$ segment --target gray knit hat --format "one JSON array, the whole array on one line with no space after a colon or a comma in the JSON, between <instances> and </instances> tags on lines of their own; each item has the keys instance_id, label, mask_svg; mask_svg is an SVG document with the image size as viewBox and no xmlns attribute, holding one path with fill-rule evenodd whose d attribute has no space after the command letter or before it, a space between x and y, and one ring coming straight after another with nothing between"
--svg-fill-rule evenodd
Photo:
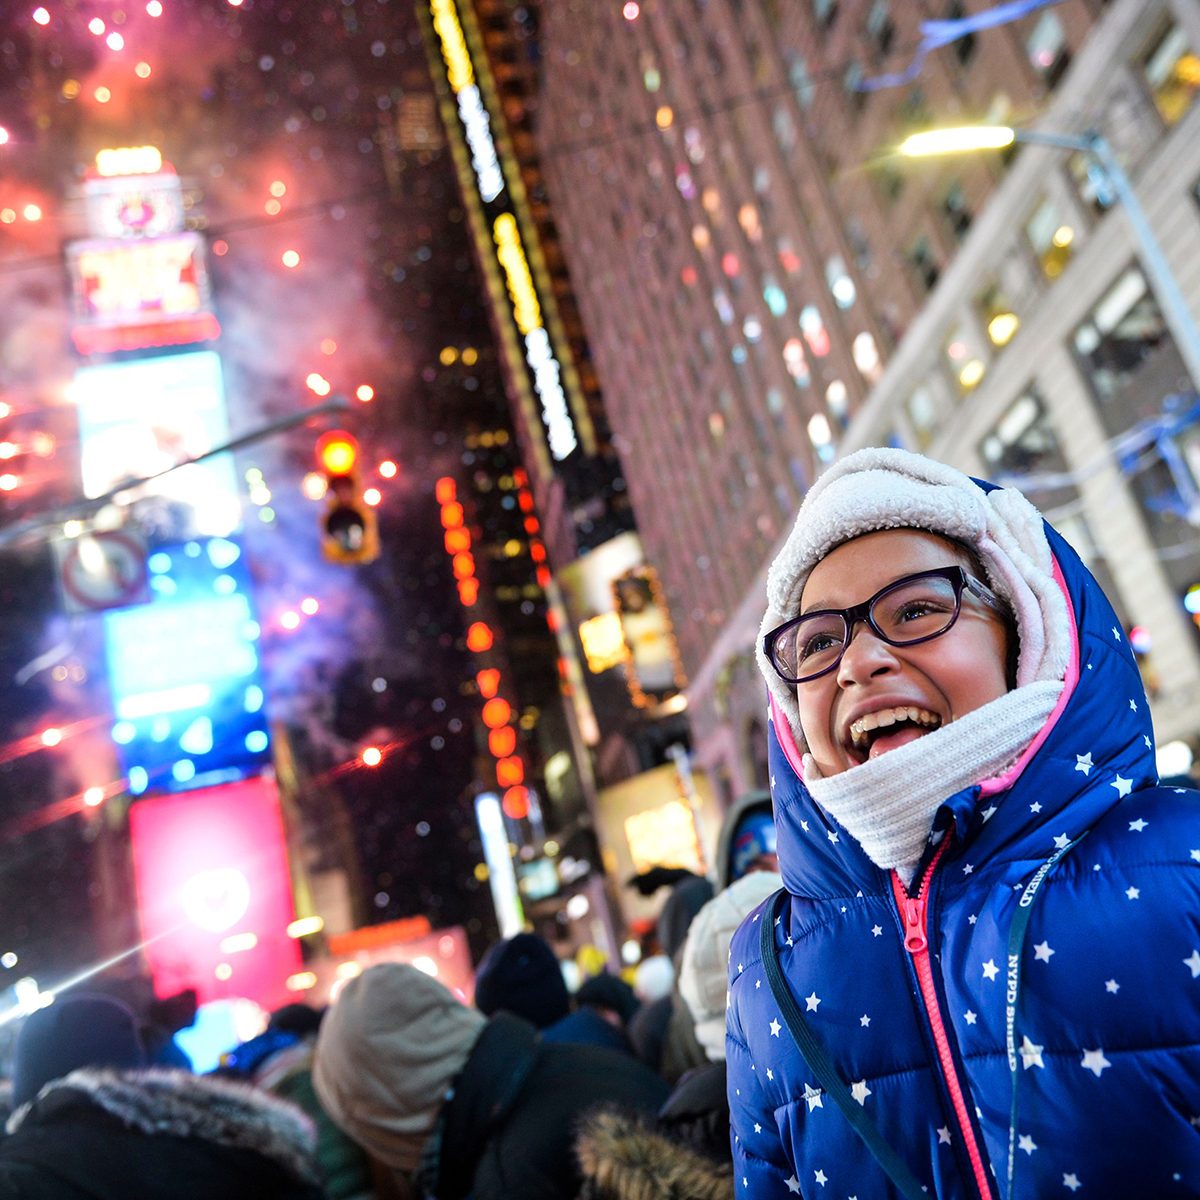
<instances>
[{"instance_id":1,"label":"gray knit hat","mask_svg":"<svg viewBox=\"0 0 1200 1200\"><path fill-rule=\"evenodd\" d=\"M827 470L806 494L792 531L768 573L768 607L762 623L756 656L776 707L785 714L799 750L805 750L795 690L777 675L762 651L762 636L798 614L802 590L813 568L832 549L863 534L888 529L916 529L946 536L969 547L982 561L989 585L1009 604L1016 621L1020 646L1016 685L1064 678L1070 655L1069 624L1065 599L1053 576L1053 561L1040 514L1020 492L1008 488L985 491L961 471L905 450L869 448L851 454Z\"/></svg>"}]
</instances>

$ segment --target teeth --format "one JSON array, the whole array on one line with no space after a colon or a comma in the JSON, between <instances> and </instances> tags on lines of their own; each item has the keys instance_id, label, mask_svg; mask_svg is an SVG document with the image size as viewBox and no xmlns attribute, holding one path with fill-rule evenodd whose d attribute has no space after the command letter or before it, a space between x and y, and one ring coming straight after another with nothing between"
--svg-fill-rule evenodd
<instances>
[{"instance_id":1,"label":"teeth","mask_svg":"<svg viewBox=\"0 0 1200 1200\"><path fill-rule=\"evenodd\" d=\"M898 722L907 721L928 727L940 726L940 718L933 712L914 706L895 706L864 715L853 722L849 730L853 744L860 749L868 744L868 733L876 729L890 726Z\"/></svg>"}]
</instances>

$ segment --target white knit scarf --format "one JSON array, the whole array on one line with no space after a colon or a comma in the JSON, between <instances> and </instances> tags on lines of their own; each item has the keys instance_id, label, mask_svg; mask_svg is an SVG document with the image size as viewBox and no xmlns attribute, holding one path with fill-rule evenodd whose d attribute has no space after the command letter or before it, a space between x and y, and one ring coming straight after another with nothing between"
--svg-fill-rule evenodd
<instances>
[{"instance_id":1,"label":"white knit scarf","mask_svg":"<svg viewBox=\"0 0 1200 1200\"><path fill-rule=\"evenodd\" d=\"M803 756L804 783L814 799L856 839L872 862L886 870L894 869L908 885L925 849L936 811L946 799L965 788L998 775L1014 764L1040 731L1053 710L1064 686L1061 681L1047 680L1022 686L907 744L829 778L822 778L810 753Z\"/></svg>"}]
</instances>

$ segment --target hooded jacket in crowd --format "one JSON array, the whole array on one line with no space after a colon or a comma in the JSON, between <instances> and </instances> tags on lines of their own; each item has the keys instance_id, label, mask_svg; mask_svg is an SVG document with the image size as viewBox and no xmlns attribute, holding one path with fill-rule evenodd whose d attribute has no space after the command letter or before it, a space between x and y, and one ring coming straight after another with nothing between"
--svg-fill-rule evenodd
<instances>
[{"instance_id":1,"label":"hooded jacket in crowd","mask_svg":"<svg viewBox=\"0 0 1200 1200\"><path fill-rule=\"evenodd\" d=\"M0 1195L7 1200L270 1200L325 1200L312 1155L313 1129L298 1110L251 1087L165 1069L123 1073L83 1068L45 1086L35 1100L15 1112L8 1122L9 1135L0 1144Z\"/></svg>"},{"instance_id":2,"label":"hooded jacket in crowd","mask_svg":"<svg viewBox=\"0 0 1200 1200\"><path fill-rule=\"evenodd\" d=\"M325 1109L346 1132L404 1179L416 1179L423 1194L443 1200L511 1200L574 1200L581 1182L572 1144L580 1115L599 1104L614 1104L636 1111L655 1111L667 1095L665 1084L629 1055L597 1047L541 1043L534 1025L502 1011L489 1019L460 1003L444 986L409 965L380 963L348 983L325 1018L319 1035L313 1079Z\"/></svg>"},{"instance_id":3,"label":"hooded jacket in crowd","mask_svg":"<svg viewBox=\"0 0 1200 1200\"><path fill-rule=\"evenodd\" d=\"M1015 492L990 490L947 468L899 451L862 451L832 468L812 490L772 572L766 629L795 615L806 574L832 547L873 529L918 528L949 536L972 549L1015 614L1022 649L1015 689L964 717L829 779L811 776L794 692L765 666L771 690L770 757L785 901L771 932L792 997L860 1109L930 1197L1168 1197L1200 1194L1200 795L1157 786L1150 713L1129 641L1100 588L1071 548ZM731 953L728 1059L737 1195L763 1200L796 1196L882 1200L899 1194L798 1050L765 978L759 940L769 900L735 934ZM896 849L891 871L877 863L897 832L864 826L864 795L885 809L896 796L933 816L909 869ZM990 755L1040 687L1046 712L1017 743L1012 761L962 767Z\"/></svg>"}]
</instances>

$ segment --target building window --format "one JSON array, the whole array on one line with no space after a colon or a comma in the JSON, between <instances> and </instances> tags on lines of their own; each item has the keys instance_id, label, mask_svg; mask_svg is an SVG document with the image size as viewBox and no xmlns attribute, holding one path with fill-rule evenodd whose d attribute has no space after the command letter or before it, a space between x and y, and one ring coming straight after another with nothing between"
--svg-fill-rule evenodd
<instances>
[{"instance_id":1,"label":"building window","mask_svg":"<svg viewBox=\"0 0 1200 1200\"><path fill-rule=\"evenodd\" d=\"M871 333L864 331L855 336L852 346L852 356L855 364L860 373L867 382L872 384L878 381L883 372L883 365L876 341Z\"/></svg>"},{"instance_id":2,"label":"building window","mask_svg":"<svg viewBox=\"0 0 1200 1200\"><path fill-rule=\"evenodd\" d=\"M773 130L777 142L782 150L789 151L795 146L795 127L791 116L786 107L779 105L774 111L772 119Z\"/></svg>"},{"instance_id":3,"label":"building window","mask_svg":"<svg viewBox=\"0 0 1200 1200\"><path fill-rule=\"evenodd\" d=\"M1150 292L1145 277L1138 268L1132 267L1123 274L1094 308L1086 321L1078 327L1074 335L1074 346L1080 362L1093 388L1101 399L1110 400L1133 381L1142 366L1162 343L1171 341L1160 307Z\"/></svg>"},{"instance_id":4,"label":"building window","mask_svg":"<svg viewBox=\"0 0 1200 1200\"><path fill-rule=\"evenodd\" d=\"M1057 437L1039 396L1031 389L1020 396L1010 405L992 430L978 446L979 455L993 476L1047 472L1061 472L1067 467Z\"/></svg>"},{"instance_id":5,"label":"building window","mask_svg":"<svg viewBox=\"0 0 1200 1200\"><path fill-rule=\"evenodd\" d=\"M1166 126L1172 126L1180 120L1190 106L1196 89L1200 82L1200 59L1191 51L1185 33L1172 23L1161 30L1141 59L1141 72L1159 113Z\"/></svg>"},{"instance_id":6,"label":"building window","mask_svg":"<svg viewBox=\"0 0 1200 1200\"><path fill-rule=\"evenodd\" d=\"M805 59L794 52L788 52L786 58L788 65L788 75L790 83L800 107L807 110L812 106L815 94L815 86L809 73Z\"/></svg>"},{"instance_id":7,"label":"building window","mask_svg":"<svg viewBox=\"0 0 1200 1200\"><path fill-rule=\"evenodd\" d=\"M1025 223L1026 236L1046 278L1056 278L1062 271L1072 255L1075 237L1075 229L1063 222L1057 205L1050 198L1044 198Z\"/></svg>"},{"instance_id":8,"label":"building window","mask_svg":"<svg viewBox=\"0 0 1200 1200\"><path fill-rule=\"evenodd\" d=\"M868 14L866 25L866 31L880 59L886 58L892 47L895 35L895 26L890 14L890 0L876 0Z\"/></svg>"},{"instance_id":9,"label":"building window","mask_svg":"<svg viewBox=\"0 0 1200 1200\"><path fill-rule=\"evenodd\" d=\"M1026 42L1028 58L1034 70L1049 88L1056 86L1070 62L1070 54L1062 22L1053 11L1045 11L1037 22Z\"/></svg>"},{"instance_id":10,"label":"building window","mask_svg":"<svg viewBox=\"0 0 1200 1200\"><path fill-rule=\"evenodd\" d=\"M909 396L905 402L905 407L918 447L923 450L927 449L932 442L937 422L937 411L933 395L928 387L920 387Z\"/></svg>"},{"instance_id":11,"label":"building window","mask_svg":"<svg viewBox=\"0 0 1200 1200\"><path fill-rule=\"evenodd\" d=\"M981 357L973 351L964 328L960 326L952 331L944 346L944 355L951 374L961 394L966 395L973 391L981 382L986 372L986 365Z\"/></svg>"},{"instance_id":12,"label":"building window","mask_svg":"<svg viewBox=\"0 0 1200 1200\"><path fill-rule=\"evenodd\" d=\"M940 268L935 257L928 238L922 234L911 246L907 255L908 262L922 290L929 293L936 285L940 275Z\"/></svg>"},{"instance_id":13,"label":"building window","mask_svg":"<svg viewBox=\"0 0 1200 1200\"><path fill-rule=\"evenodd\" d=\"M957 240L962 241L972 224L973 216L968 204L964 190L960 182L954 182L941 198L940 209L949 227Z\"/></svg>"},{"instance_id":14,"label":"building window","mask_svg":"<svg viewBox=\"0 0 1200 1200\"><path fill-rule=\"evenodd\" d=\"M1098 216L1112 207L1116 199L1112 185L1102 167L1090 154L1075 152L1070 155L1067 161L1068 169L1080 197Z\"/></svg>"},{"instance_id":15,"label":"building window","mask_svg":"<svg viewBox=\"0 0 1200 1200\"><path fill-rule=\"evenodd\" d=\"M834 256L827 261L825 273L828 286L838 308L844 310L850 309L856 301L856 288L846 269L846 265L842 256Z\"/></svg>"},{"instance_id":16,"label":"building window","mask_svg":"<svg viewBox=\"0 0 1200 1200\"><path fill-rule=\"evenodd\" d=\"M836 19L839 6L838 0L812 0L812 8L814 17L818 26L822 30L828 30Z\"/></svg>"},{"instance_id":17,"label":"building window","mask_svg":"<svg viewBox=\"0 0 1200 1200\"><path fill-rule=\"evenodd\" d=\"M992 344L999 348L1007 345L1015 335L1020 325L1020 321L1011 304L998 285L993 282L980 293L977 304L985 325L988 337Z\"/></svg>"},{"instance_id":18,"label":"building window","mask_svg":"<svg viewBox=\"0 0 1200 1200\"><path fill-rule=\"evenodd\" d=\"M965 66L974 55L976 44L975 34L972 32L958 38L953 44L953 51L959 64ZM960 21L966 16L965 8L961 0L952 0L947 4L944 14L946 21Z\"/></svg>"},{"instance_id":19,"label":"building window","mask_svg":"<svg viewBox=\"0 0 1200 1200\"><path fill-rule=\"evenodd\" d=\"M843 73L843 87L852 108L856 111L861 110L865 103L866 93L859 89L865 75L861 63L855 60L850 62L846 67Z\"/></svg>"}]
</instances>

